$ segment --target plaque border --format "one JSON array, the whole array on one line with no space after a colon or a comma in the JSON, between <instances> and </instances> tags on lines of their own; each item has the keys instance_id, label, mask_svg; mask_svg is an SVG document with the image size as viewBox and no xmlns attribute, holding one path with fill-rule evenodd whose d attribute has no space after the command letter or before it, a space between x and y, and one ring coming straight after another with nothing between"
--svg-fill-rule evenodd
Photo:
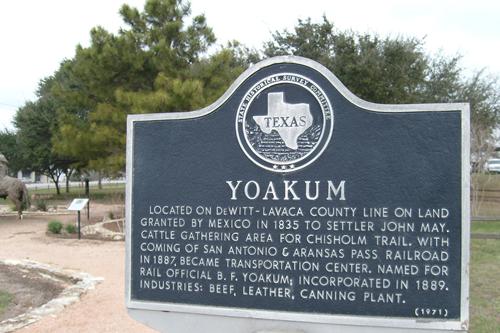
<instances>
[{"instance_id":1,"label":"plaque border","mask_svg":"<svg viewBox=\"0 0 500 333\"><path fill-rule=\"evenodd\" d=\"M362 100L347 89L334 74L322 65L310 59L294 56L282 56L268 59L255 64L242 73L219 99L211 105L196 111L129 115L127 119L126 164L126 245L125 268L125 303L131 315L154 327L162 327L152 319L154 314L146 318L141 310L149 310L167 312L179 313L176 318L192 318L192 314L197 315L206 322L207 317L212 317L214 323L226 317L235 317L273 322L275 328L278 321L295 322L299 326L310 323L316 332L328 332L325 327L311 324L320 324L357 326L364 327L435 330L444 330L467 331L469 326L469 279L470 247L470 109L469 103L400 104L378 104ZM131 224L133 179L134 123L139 122L151 122L165 120L177 120L198 118L210 114L223 105L241 84L261 69L280 63L296 64L311 68L322 75L350 102L367 112L396 113L431 112L461 112L461 175L462 185L461 192L462 221L461 248L462 256L461 260L460 319L456 320L428 318L382 317L355 315L338 315L318 314L215 306L193 305L135 300L131 298Z\"/></svg>"}]
</instances>

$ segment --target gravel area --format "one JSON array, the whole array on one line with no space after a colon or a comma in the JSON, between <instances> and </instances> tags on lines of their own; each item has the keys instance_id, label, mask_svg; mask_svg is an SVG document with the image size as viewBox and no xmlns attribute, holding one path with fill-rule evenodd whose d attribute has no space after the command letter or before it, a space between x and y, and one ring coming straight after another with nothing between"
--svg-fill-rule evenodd
<instances>
[{"instance_id":1,"label":"gravel area","mask_svg":"<svg viewBox=\"0 0 500 333\"><path fill-rule=\"evenodd\" d=\"M59 313L47 316L35 323L17 331L20 333L37 332L63 333L70 332L155 332L131 319L127 314L124 300L125 258L125 243L120 241L109 241L66 239L49 237L45 234L48 222L55 217L45 215L41 216L31 215L20 221L14 216L0 216L0 259L27 259L50 265L57 268L85 272L105 279L94 289L84 294L79 301L69 306ZM91 212L96 215L105 214L109 208L101 205L93 205ZM59 215L56 219L66 223L73 221L77 218L71 215Z\"/></svg>"}]
</instances>

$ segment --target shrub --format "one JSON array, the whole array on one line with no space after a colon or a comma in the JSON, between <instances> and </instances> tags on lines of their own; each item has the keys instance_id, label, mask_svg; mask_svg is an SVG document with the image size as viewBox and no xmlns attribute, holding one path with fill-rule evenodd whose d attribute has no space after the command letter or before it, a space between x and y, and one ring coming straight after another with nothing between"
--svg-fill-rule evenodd
<instances>
[{"instance_id":1,"label":"shrub","mask_svg":"<svg viewBox=\"0 0 500 333\"><path fill-rule=\"evenodd\" d=\"M10 210L13 212L17 212L17 208L15 204L12 203L8 205ZM24 211L28 210L28 208L25 202L23 202L22 201L21 206L22 211Z\"/></svg>"},{"instance_id":2,"label":"shrub","mask_svg":"<svg viewBox=\"0 0 500 333\"><path fill-rule=\"evenodd\" d=\"M111 211L109 211L108 214L108 218L111 220L115 219L113 218L115 217L113 212Z\"/></svg>"},{"instance_id":3,"label":"shrub","mask_svg":"<svg viewBox=\"0 0 500 333\"><path fill-rule=\"evenodd\" d=\"M13 299L13 295L4 291L0 290L0 315L2 315L5 310L11 302Z\"/></svg>"},{"instance_id":4,"label":"shrub","mask_svg":"<svg viewBox=\"0 0 500 333\"><path fill-rule=\"evenodd\" d=\"M36 202L36 209L39 211L45 211L43 212L47 211L47 205L45 201L41 200Z\"/></svg>"},{"instance_id":5,"label":"shrub","mask_svg":"<svg viewBox=\"0 0 500 333\"><path fill-rule=\"evenodd\" d=\"M60 233L62 228L63 228L63 224L61 222L57 221L50 221L48 225L48 231L55 234L59 234Z\"/></svg>"},{"instance_id":6,"label":"shrub","mask_svg":"<svg viewBox=\"0 0 500 333\"><path fill-rule=\"evenodd\" d=\"M65 227L66 232L70 234L76 233L76 228L74 224L67 224Z\"/></svg>"}]
</instances>

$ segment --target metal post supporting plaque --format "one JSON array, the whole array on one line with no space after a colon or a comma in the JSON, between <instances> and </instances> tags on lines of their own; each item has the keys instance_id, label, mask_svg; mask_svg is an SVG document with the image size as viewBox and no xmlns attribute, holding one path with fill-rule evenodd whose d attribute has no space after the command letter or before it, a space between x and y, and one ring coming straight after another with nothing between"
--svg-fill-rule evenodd
<instances>
[{"instance_id":1,"label":"metal post supporting plaque","mask_svg":"<svg viewBox=\"0 0 500 333\"><path fill-rule=\"evenodd\" d=\"M78 238L80 241L81 237L81 215L80 211L76 212L78 213L77 228L78 226Z\"/></svg>"},{"instance_id":2,"label":"metal post supporting plaque","mask_svg":"<svg viewBox=\"0 0 500 333\"><path fill-rule=\"evenodd\" d=\"M87 178L85 178L85 194L86 196L89 200L90 201L90 192L89 179ZM90 219L90 202L87 205L87 221L91 220Z\"/></svg>"}]
</instances>

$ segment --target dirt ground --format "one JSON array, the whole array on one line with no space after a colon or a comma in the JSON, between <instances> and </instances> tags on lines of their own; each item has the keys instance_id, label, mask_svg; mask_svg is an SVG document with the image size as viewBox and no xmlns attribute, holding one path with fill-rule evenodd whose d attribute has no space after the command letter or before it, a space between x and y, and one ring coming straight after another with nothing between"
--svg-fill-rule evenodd
<instances>
[{"instance_id":1,"label":"dirt ground","mask_svg":"<svg viewBox=\"0 0 500 333\"><path fill-rule=\"evenodd\" d=\"M85 272L104 279L95 289L88 292L82 296L80 301L66 308L61 312L53 316L48 316L33 324L17 331L18 333L39 332L64 333L71 332L155 332L131 319L126 312L124 299L125 261L125 243L118 241L109 241L66 239L46 236L47 222L56 219L64 223L77 220L75 215L41 216L28 215L21 222L14 216L4 217L0 216L0 259L27 259L50 265L62 269L67 269ZM106 206L94 204L91 208L91 216L103 216L111 209ZM44 289L45 285L37 284L37 288Z\"/></svg>"},{"instance_id":2,"label":"dirt ground","mask_svg":"<svg viewBox=\"0 0 500 333\"><path fill-rule=\"evenodd\" d=\"M0 290L7 292L14 297L5 312L0 315L0 321L11 318L23 313L28 309L39 307L58 295L62 290L66 286L45 278L39 275L38 272L24 271L16 267L0 264Z\"/></svg>"}]
</instances>

